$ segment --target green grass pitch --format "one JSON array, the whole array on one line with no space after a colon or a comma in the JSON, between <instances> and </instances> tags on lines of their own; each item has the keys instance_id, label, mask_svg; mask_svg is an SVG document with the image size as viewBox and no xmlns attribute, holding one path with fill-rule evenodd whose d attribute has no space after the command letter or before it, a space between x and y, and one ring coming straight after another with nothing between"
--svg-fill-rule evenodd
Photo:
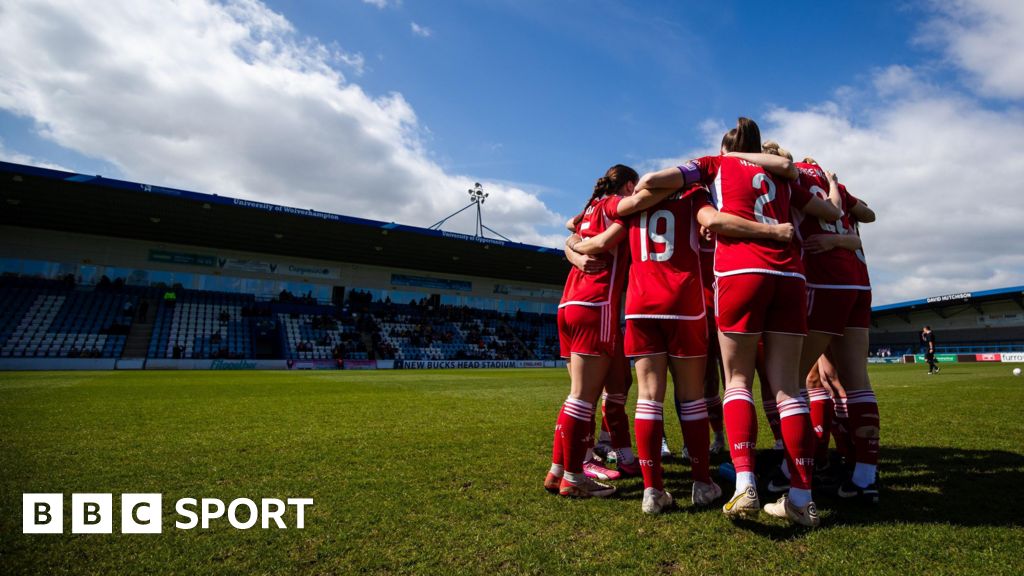
<instances>
[{"instance_id":1,"label":"green grass pitch","mask_svg":"<svg viewBox=\"0 0 1024 576\"><path fill-rule=\"evenodd\" d=\"M926 376L922 366L871 366L882 415L882 505L870 510L819 499L824 524L815 532L797 529L762 515L758 521L732 524L717 509L697 510L689 505L689 470L677 461L667 463L667 487L684 502L675 512L647 518L640 511L641 480L619 481L621 496L603 501L569 501L545 493L540 485L549 462L554 417L568 389L565 370L338 372L204 372L0 373L0 573L79 574L340 574L344 573L675 574L1018 574L1024 572L1024 505L1019 494L1024 483L1024 378L1013 378L1010 365L946 365L938 376ZM180 498L313 497L304 530L235 530L222 518L206 530L175 530L174 501ZM111 535L70 535L70 494L77 492L113 493L116 514L121 493L158 492L165 496L162 535L122 535L118 516ZM65 496L65 535L22 535L21 494L28 492L62 492ZM678 422L665 414L672 448L681 446ZM762 421L759 446L768 448L771 436Z\"/></svg>"}]
</instances>

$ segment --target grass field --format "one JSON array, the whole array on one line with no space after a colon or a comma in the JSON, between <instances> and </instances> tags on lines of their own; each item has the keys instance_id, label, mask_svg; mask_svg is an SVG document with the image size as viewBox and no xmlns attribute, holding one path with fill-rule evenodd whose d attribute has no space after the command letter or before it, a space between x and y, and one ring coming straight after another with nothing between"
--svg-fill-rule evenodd
<instances>
[{"instance_id":1,"label":"grass field","mask_svg":"<svg viewBox=\"0 0 1024 576\"><path fill-rule=\"evenodd\" d=\"M686 502L671 514L646 518L640 511L641 480L619 481L621 496L605 501L566 501L541 490L556 412L568 389L564 370L389 372L230 372L0 373L0 574L414 573L873 574L1019 574L1024 572L1024 504L1017 496L1024 481L1024 378L1013 378L1005 365L946 365L940 375L927 377L920 366L871 367L882 416L882 506L867 510L818 498L824 526L814 531L796 529L762 515L758 522L731 523L717 510L694 510L688 503L689 471L677 462L667 464L667 487ZM206 530L175 530L174 501L180 498L313 497L304 530L235 530L222 518ZM70 535L71 492L113 493L116 515L121 493L158 492L165 496L162 535L123 535L116 516L113 535ZM22 535L21 500L24 492L62 492L65 496L65 535ZM671 443L678 450L681 438L675 419L665 418ZM770 435L762 422L760 446L770 446Z\"/></svg>"}]
</instances>

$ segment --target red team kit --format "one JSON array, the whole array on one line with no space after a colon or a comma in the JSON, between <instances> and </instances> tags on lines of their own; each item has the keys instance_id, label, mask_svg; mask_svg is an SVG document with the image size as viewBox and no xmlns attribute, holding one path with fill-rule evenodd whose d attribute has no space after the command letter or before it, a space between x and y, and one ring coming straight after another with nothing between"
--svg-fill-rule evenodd
<instances>
[{"instance_id":1,"label":"red team kit","mask_svg":"<svg viewBox=\"0 0 1024 576\"><path fill-rule=\"evenodd\" d=\"M596 394L584 379L602 371L596 359L623 354L638 361L637 376L642 378L640 360L663 355L674 362L711 355L726 363L725 422L736 479L736 494L722 507L727 516L750 515L760 511L753 464L757 425L752 394L753 358L759 340L766 348L768 371L788 381L775 389L785 451L779 483L788 484L789 493L763 511L812 527L819 523L811 496L815 459L823 435L815 435L802 379L791 378L800 359L790 349L800 346L809 331L839 337L870 325L871 288L863 252L827 239L831 236L860 236L854 208L864 204L813 161L785 161L756 152L727 153L726 142L735 129L723 139L723 155L701 157L640 179L630 168L616 165L601 179L587 208L574 222L577 243L567 242L567 255L578 246L600 238L605 266L595 274L574 266L569 274L557 314L562 357L569 359L573 391L562 408L555 437L555 455L545 486L568 496L608 496L615 488L583 477L575 460L589 459ZM674 502L660 481L660 458L650 456L654 437L646 422L656 421L660 437L664 378L658 399L642 392L636 409L636 435L645 481L643 511L655 514ZM877 406L869 386L851 393L851 401L870 404L865 418L874 419L862 434L874 448L873 457L859 458L847 492L876 501ZM697 436L706 446L696 453L706 455L708 405L720 401L717 392L702 400L676 403L686 436ZM696 491L714 485L713 497L722 494L707 475L706 456L694 461L694 504L708 503ZM719 217L742 223L741 230L701 226L708 206ZM670 184L672 189L643 204L639 194L654 194L654 182ZM760 229L787 230L793 239L786 243ZM685 426L686 420L697 420L703 432ZM830 398L830 391L817 389L812 396ZM625 210L620 208L635 191L637 195Z\"/></svg>"}]
</instances>

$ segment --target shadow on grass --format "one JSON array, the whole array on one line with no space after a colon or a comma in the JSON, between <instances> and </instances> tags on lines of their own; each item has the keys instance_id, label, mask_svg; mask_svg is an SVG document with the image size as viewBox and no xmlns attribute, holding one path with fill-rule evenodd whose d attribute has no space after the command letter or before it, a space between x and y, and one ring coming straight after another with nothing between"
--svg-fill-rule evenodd
<instances>
[{"instance_id":1,"label":"shadow on grass","mask_svg":"<svg viewBox=\"0 0 1024 576\"><path fill-rule=\"evenodd\" d=\"M1006 496L1015 494L1024 481L1024 455L999 450L972 450L930 447L883 447L880 468L880 505L874 506L838 499L832 490L815 490L815 501L822 515L821 529L843 526L876 524L882 522L901 522L921 524L947 524L966 527L1021 527L1024 522L1014 500L1007 502ZM734 525L774 540L788 540L806 533L806 528L777 525L763 517L759 520L737 520ZM758 454L758 476L765 484L781 455L773 451L765 451ZM775 498L761 491L762 505ZM732 493L733 485L723 482L722 487L727 494Z\"/></svg>"},{"instance_id":2,"label":"shadow on grass","mask_svg":"<svg viewBox=\"0 0 1024 576\"><path fill-rule=\"evenodd\" d=\"M821 506L834 507L833 524L858 524L882 521L901 521L919 523L946 523L963 527L986 526L1020 527L1024 523L1014 499L1008 502L1024 482L1024 455L1004 451L925 447L882 448L880 470L880 505L874 508L858 507L836 499L821 499Z\"/></svg>"}]
</instances>

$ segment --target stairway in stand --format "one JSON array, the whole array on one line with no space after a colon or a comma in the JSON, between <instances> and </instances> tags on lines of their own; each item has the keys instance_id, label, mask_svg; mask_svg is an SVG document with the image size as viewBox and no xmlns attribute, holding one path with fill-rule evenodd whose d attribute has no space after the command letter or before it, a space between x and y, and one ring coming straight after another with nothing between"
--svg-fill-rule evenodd
<instances>
[{"instance_id":1,"label":"stairway in stand","mask_svg":"<svg viewBox=\"0 0 1024 576\"><path fill-rule=\"evenodd\" d=\"M131 358L141 359L146 357L150 341L155 325L155 319L158 303L158 299L148 299L146 307L147 311L145 318L137 319L132 325L126 340L124 349L121 357L126 359Z\"/></svg>"}]
</instances>

